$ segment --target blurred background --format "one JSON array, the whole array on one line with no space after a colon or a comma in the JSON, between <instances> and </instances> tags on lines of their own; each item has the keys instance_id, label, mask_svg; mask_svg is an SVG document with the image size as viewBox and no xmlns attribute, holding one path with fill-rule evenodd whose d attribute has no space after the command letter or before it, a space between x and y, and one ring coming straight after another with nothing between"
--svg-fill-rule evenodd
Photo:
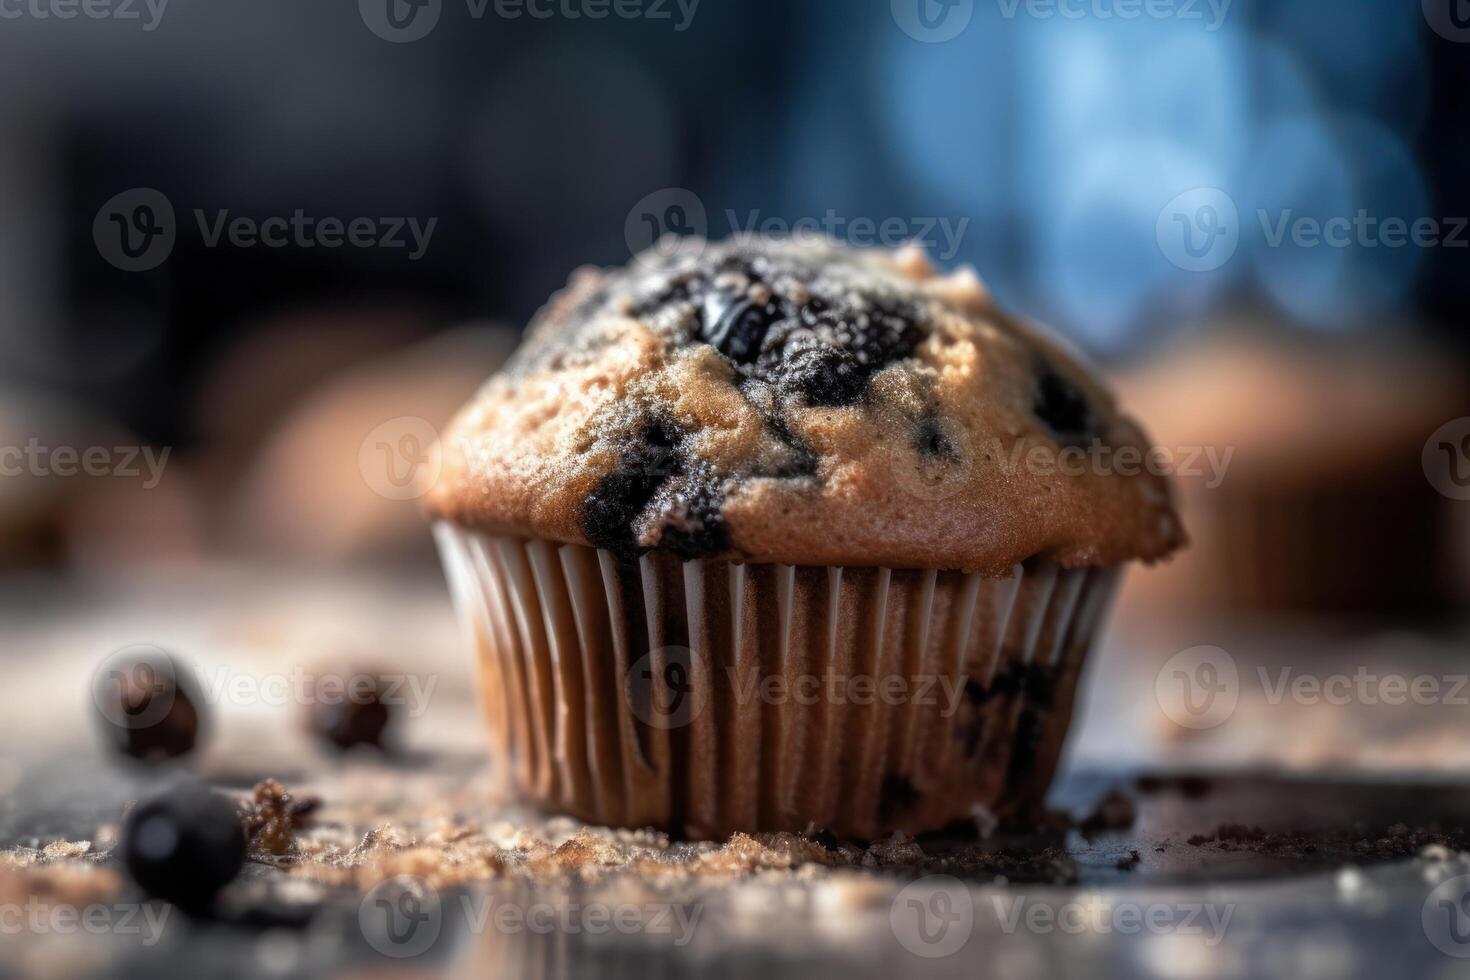
<instances>
[{"instance_id":1,"label":"blurred background","mask_svg":"<svg viewBox=\"0 0 1470 980\"><path fill-rule=\"evenodd\" d=\"M1370 647L1359 660L1462 653L1470 472L1466 370L1470 229L1470 27L1453 3L1224 0L1137 5L1099 0L718 0L629 3L362 0L361 4L176 0L70 6L65 0L0 0L0 444L0 551L13 637L36 645L100 596L162 578L196 584L238 568L268 598L294 575L398 575L441 602L429 537L397 474L512 347L522 324L578 264L619 265L661 233L820 228L865 245L920 239L943 267L972 263L1003 305L1050 325L1099 360L1175 462L1194 549L1162 570L1134 575L1102 670L1209 642L1241 658L1343 654L1339 630ZM1088 713L1100 755L1143 742L1174 752L1187 730L1124 724L1105 701ZM332 613L344 643L379 649L393 607L370 601L378 617ZM90 657L142 637L177 640L168 624L97 628L82 646ZM457 663L446 607L441 631L421 644ZM249 615L280 621L290 604L259 597ZM166 611L203 616L210 604L177 599ZM326 605L307 589L289 599L319 616Z\"/></svg>"},{"instance_id":2,"label":"blurred background","mask_svg":"<svg viewBox=\"0 0 1470 980\"><path fill-rule=\"evenodd\" d=\"M1000 304L1049 326L1098 362L1165 452L1193 547L1163 567L1132 571L1103 647L1091 657L1065 778L1073 807L1142 771L1202 797L1189 821L1171 791L1145 817L1143 881L1302 872L1315 845L1232 865L1235 855L1174 846L1222 821L1336 820L1355 846L1379 786L1419 790L1389 820L1463 825L1470 762L1470 11L1463 0L0 0L0 858L45 871L55 841L102 859L116 841L124 804L162 776L127 764L98 722L108 667L145 643L166 650L200 685L182 745L171 746L214 785L244 792L266 775L321 794L330 808L366 801L420 815L479 800L486 760L470 665L415 497L434 475L435 430L506 357L525 322L576 266L620 265L667 233L824 231L861 245L921 243L944 268L973 264ZM1282 954L1274 976L1354 976L1343 949L1404 968L1430 871L1407 863L1393 889L1403 916L1372 920L1384 898L1351 867L1296 888L1244 893L1245 946ZM327 662L424 680L424 697L369 723L325 714L291 684ZM0 957L0 974L159 976L198 959L163 945L155 958L116 965L111 948L64 938ZM217 962L335 961L341 937L274 932ZM1144 944L1146 971L1168 977L1205 976L1227 960L1182 936ZM814 920L860 952L857 935L882 942L888 921L813 900ZM1028 937L972 945L999 968L949 960L956 976L1065 973L1005 961ZM1198 774L1271 772L1245 809ZM1105 882L1127 878L1140 860L1092 854ZM342 817L348 847L385 816ZM789 915L763 892L730 892ZM1253 938L1268 925L1285 931L1275 946Z\"/></svg>"}]
</instances>

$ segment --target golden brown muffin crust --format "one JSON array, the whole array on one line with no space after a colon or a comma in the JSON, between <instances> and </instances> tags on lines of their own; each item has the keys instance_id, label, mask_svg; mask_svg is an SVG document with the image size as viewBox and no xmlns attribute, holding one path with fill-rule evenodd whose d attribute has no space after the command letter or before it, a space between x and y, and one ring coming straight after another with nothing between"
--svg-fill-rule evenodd
<instances>
[{"instance_id":1,"label":"golden brown muffin crust","mask_svg":"<svg viewBox=\"0 0 1470 980\"><path fill-rule=\"evenodd\" d=\"M467 526L606 548L626 557L656 548L687 558L712 557L806 565L878 565L1006 572L1019 561L1041 555L1071 566L1163 558L1183 541L1166 480L1143 465L1150 443L1074 356L1042 333L997 313L972 271L941 277L918 251L860 251L833 242L742 237L681 248L671 258L648 252L622 271L580 271L535 319L520 350L457 417L443 439L444 472L427 500L431 513Z\"/></svg>"}]
</instances>

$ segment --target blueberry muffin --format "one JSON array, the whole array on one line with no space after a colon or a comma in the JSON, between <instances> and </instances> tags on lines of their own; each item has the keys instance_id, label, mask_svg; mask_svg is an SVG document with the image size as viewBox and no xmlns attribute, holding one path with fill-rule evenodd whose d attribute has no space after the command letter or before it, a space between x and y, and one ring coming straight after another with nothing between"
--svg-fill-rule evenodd
<instances>
[{"instance_id":1,"label":"blueberry muffin","mask_svg":"<svg viewBox=\"0 0 1470 980\"><path fill-rule=\"evenodd\" d=\"M973 272L939 276L919 251L860 251L834 242L746 237L642 255L622 271L580 271L535 319L519 351L458 416L442 439L443 474L427 499L457 605L477 648L499 772L516 795L588 819L699 836L819 827L853 839L924 830L1032 805L1044 793L1061 750L1079 670L1123 563L1164 558L1183 541L1166 482L1145 466L1150 443L1086 369L1054 340L996 311Z\"/></svg>"}]
</instances>

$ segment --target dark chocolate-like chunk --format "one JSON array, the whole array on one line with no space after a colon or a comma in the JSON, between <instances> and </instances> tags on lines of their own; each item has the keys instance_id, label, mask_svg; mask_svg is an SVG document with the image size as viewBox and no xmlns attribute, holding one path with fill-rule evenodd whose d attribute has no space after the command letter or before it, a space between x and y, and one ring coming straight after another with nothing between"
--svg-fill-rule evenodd
<instances>
[{"instance_id":1,"label":"dark chocolate-like chunk","mask_svg":"<svg viewBox=\"0 0 1470 980\"><path fill-rule=\"evenodd\" d=\"M752 363L760 352L762 343L779 313L779 307L773 302L761 305L748 298L732 297L722 293L715 293L705 299L701 337L737 364Z\"/></svg>"},{"instance_id":2,"label":"dark chocolate-like chunk","mask_svg":"<svg viewBox=\"0 0 1470 980\"><path fill-rule=\"evenodd\" d=\"M718 554L728 548L728 531L720 511L723 495L718 477L706 464L685 459L678 449L682 434L667 420L652 419L623 448L618 466L602 479L583 504L582 530L594 547L606 549L627 560L640 554L640 533L653 521L657 528L659 545L686 560Z\"/></svg>"},{"instance_id":3,"label":"dark chocolate-like chunk","mask_svg":"<svg viewBox=\"0 0 1470 980\"><path fill-rule=\"evenodd\" d=\"M679 435L667 422L655 420L644 425L636 437L624 445L618 466L603 478L583 504L582 530L593 546L611 551L622 557L633 557L637 551L636 524L663 482L677 467L676 447Z\"/></svg>"},{"instance_id":4,"label":"dark chocolate-like chunk","mask_svg":"<svg viewBox=\"0 0 1470 980\"><path fill-rule=\"evenodd\" d=\"M840 348L824 346L806 347L788 356L780 368L781 389L798 396L810 405L835 407L853 404L861 398L865 390L869 375L851 354Z\"/></svg>"},{"instance_id":5,"label":"dark chocolate-like chunk","mask_svg":"<svg viewBox=\"0 0 1470 980\"><path fill-rule=\"evenodd\" d=\"M718 482L706 466L690 473L672 478L663 484L652 504L651 514L660 527L659 547L685 560L707 557L727 550L729 543L728 531L720 510L722 495Z\"/></svg>"},{"instance_id":6,"label":"dark chocolate-like chunk","mask_svg":"<svg viewBox=\"0 0 1470 980\"><path fill-rule=\"evenodd\" d=\"M1045 367L1038 376L1033 411L1048 427L1062 445L1083 445L1094 433L1094 416L1086 396L1069 380L1049 367Z\"/></svg>"}]
</instances>

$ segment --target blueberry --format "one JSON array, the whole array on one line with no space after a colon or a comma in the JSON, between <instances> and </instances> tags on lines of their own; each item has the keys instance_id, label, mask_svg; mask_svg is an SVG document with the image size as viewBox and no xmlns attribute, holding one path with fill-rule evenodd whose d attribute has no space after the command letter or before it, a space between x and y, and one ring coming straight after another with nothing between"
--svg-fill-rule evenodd
<instances>
[{"instance_id":1,"label":"blueberry","mask_svg":"<svg viewBox=\"0 0 1470 980\"><path fill-rule=\"evenodd\" d=\"M174 759L187 755L196 747L201 727L201 698L187 671L179 669L168 654L155 650L149 656L109 663L94 679L94 699L101 732L108 745L123 755L146 762Z\"/></svg>"},{"instance_id":2,"label":"blueberry","mask_svg":"<svg viewBox=\"0 0 1470 980\"><path fill-rule=\"evenodd\" d=\"M958 458L958 453L953 443L945 431L942 421L935 414L926 414L919 422L914 435L913 446L920 456L930 459L951 461Z\"/></svg>"},{"instance_id":3,"label":"blueberry","mask_svg":"<svg viewBox=\"0 0 1470 980\"><path fill-rule=\"evenodd\" d=\"M701 338L739 365L754 362L771 327L779 316L779 309L774 302L760 305L747 298L735 298L722 293L713 293L704 302L704 315L700 333Z\"/></svg>"},{"instance_id":4,"label":"blueberry","mask_svg":"<svg viewBox=\"0 0 1470 980\"><path fill-rule=\"evenodd\" d=\"M658 521L660 546L686 560L718 553L728 547L728 533L719 510L723 497L716 474L705 464L687 459L677 448L683 434L668 420L653 417L623 447L617 467L602 479L583 504L582 529L590 543L628 560L640 554L640 530L650 520Z\"/></svg>"},{"instance_id":5,"label":"blueberry","mask_svg":"<svg viewBox=\"0 0 1470 980\"><path fill-rule=\"evenodd\" d=\"M722 493L715 475L702 466L688 475L672 479L663 485L651 505L661 527L659 546L686 561L718 554L728 549L729 535L720 508Z\"/></svg>"},{"instance_id":6,"label":"blueberry","mask_svg":"<svg viewBox=\"0 0 1470 980\"><path fill-rule=\"evenodd\" d=\"M1060 441L1066 444L1081 444L1092 434L1094 426L1093 414L1086 396L1070 381L1047 366L1038 375L1033 412L1047 425Z\"/></svg>"},{"instance_id":7,"label":"blueberry","mask_svg":"<svg viewBox=\"0 0 1470 980\"><path fill-rule=\"evenodd\" d=\"M786 366L784 387L799 395L810 405L835 407L853 404L861 398L866 388L869 374L848 351L828 346L811 346L790 355Z\"/></svg>"},{"instance_id":8,"label":"blueberry","mask_svg":"<svg viewBox=\"0 0 1470 980\"><path fill-rule=\"evenodd\" d=\"M613 471L604 477L583 504L582 531L593 546L611 551L626 559L637 554L636 524L667 478L683 468L676 449L680 434L667 421L655 419L645 423L637 435L622 448L618 464Z\"/></svg>"},{"instance_id":9,"label":"blueberry","mask_svg":"<svg viewBox=\"0 0 1470 980\"><path fill-rule=\"evenodd\" d=\"M220 889L234 879L243 865L246 846L243 828L234 803L198 781L190 780L178 784L159 795L138 803L127 817L121 842L126 869L134 881L150 896L168 900L186 911L207 911Z\"/></svg>"},{"instance_id":10,"label":"blueberry","mask_svg":"<svg viewBox=\"0 0 1470 980\"><path fill-rule=\"evenodd\" d=\"M768 414L766 418L767 425L771 432L788 449L788 458L782 465L769 472L765 472L758 474L781 479L808 479L816 476L819 469L819 461L816 451L806 440L792 431L784 418L776 414Z\"/></svg>"},{"instance_id":11,"label":"blueberry","mask_svg":"<svg viewBox=\"0 0 1470 980\"><path fill-rule=\"evenodd\" d=\"M384 749L383 737L393 718L392 705L382 699L389 683L375 673L344 668L332 668L324 671L312 678L307 719L308 729L322 741L339 750L345 750L360 746Z\"/></svg>"}]
</instances>

